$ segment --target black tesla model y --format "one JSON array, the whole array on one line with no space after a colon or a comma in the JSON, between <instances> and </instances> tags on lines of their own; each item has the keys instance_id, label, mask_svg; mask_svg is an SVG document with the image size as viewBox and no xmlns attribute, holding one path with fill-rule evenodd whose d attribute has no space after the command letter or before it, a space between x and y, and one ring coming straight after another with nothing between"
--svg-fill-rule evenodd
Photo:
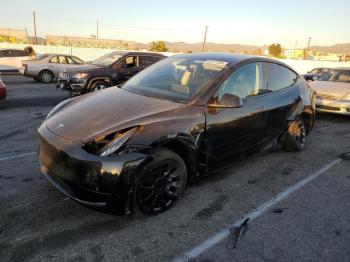
<instances>
[{"instance_id":1,"label":"black tesla model y","mask_svg":"<svg viewBox=\"0 0 350 262\"><path fill-rule=\"evenodd\" d=\"M99 209L121 209L127 213L131 212L142 215L157 214L165 211L174 205L182 195L188 182L209 173L242 156L260 151L271 146L279 146L288 151L303 151L306 137L313 128L315 111L314 93L303 78L288 66L278 61L261 57L220 53L199 53L172 56L151 66L135 76L120 87L115 87L63 101L50 112L38 131L40 146L40 159L42 172L55 187L69 197L83 204Z\"/></svg>"}]
</instances>

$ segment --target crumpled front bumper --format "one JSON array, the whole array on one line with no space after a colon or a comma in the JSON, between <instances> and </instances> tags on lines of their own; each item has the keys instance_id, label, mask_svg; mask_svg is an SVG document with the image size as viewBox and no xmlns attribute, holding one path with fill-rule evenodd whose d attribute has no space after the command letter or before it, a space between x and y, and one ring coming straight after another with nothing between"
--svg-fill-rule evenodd
<instances>
[{"instance_id":1,"label":"crumpled front bumper","mask_svg":"<svg viewBox=\"0 0 350 262\"><path fill-rule=\"evenodd\" d=\"M139 153L127 153L123 155L115 157L102 157L91 154L82 149L83 143L59 137L46 128L45 123L38 129L39 143L39 156L41 165L41 169L46 178L61 192L72 199L83 204L96 207L102 207L108 205L117 206L121 208L127 208L135 181L142 168L152 157Z\"/></svg>"},{"instance_id":2,"label":"crumpled front bumper","mask_svg":"<svg viewBox=\"0 0 350 262\"><path fill-rule=\"evenodd\" d=\"M68 78L62 79L64 78L59 78L57 83L56 88L60 88L66 90L77 91L81 91L85 89L86 83L86 79L80 79Z\"/></svg>"}]
</instances>

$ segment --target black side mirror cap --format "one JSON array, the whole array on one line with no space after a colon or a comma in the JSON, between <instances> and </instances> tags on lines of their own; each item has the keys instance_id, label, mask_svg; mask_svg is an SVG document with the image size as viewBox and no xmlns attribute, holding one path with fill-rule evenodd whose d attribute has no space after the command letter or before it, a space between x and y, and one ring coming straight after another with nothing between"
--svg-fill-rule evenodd
<instances>
[{"instance_id":1,"label":"black side mirror cap","mask_svg":"<svg viewBox=\"0 0 350 262\"><path fill-rule=\"evenodd\" d=\"M228 108L238 108L243 106L243 103L242 98L232 94L225 93L222 97L219 102L212 101L212 102L208 104L209 107L213 107Z\"/></svg>"}]
</instances>

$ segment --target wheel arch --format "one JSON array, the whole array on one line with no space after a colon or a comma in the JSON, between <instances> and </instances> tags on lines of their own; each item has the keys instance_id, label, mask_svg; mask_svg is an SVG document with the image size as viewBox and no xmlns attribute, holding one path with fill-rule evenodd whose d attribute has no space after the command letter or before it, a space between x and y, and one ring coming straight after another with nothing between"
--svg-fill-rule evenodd
<instances>
[{"instance_id":1,"label":"wheel arch","mask_svg":"<svg viewBox=\"0 0 350 262\"><path fill-rule=\"evenodd\" d=\"M314 125L315 119L315 113L314 109L310 106L306 106L302 112L301 112L300 116L301 116L305 126L306 130L306 134L309 135L312 130Z\"/></svg>"},{"instance_id":2,"label":"wheel arch","mask_svg":"<svg viewBox=\"0 0 350 262\"><path fill-rule=\"evenodd\" d=\"M186 164L188 176L188 181L191 182L195 177L197 172L197 168L196 153L195 149L191 142L186 140L187 139L179 138L174 138L172 139L168 139L164 141L156 143L151 147L154 148L161 147L166 148L174 152L180 156Z\"/></svg>"},{"instance_id":3,"label":"wheel arch","mask_svg":"<svg viewBox=\"0 0 350 262\"><path fill-rule=\"evenodd\" d=\"M105 77L93 77L88 80L87 89L90 90L93 84L97 82L98 81L102 81L108 84L110 85L108 86L112 86L112 82L113 83L111 78L107 76L103 76Z\"/></svg>"}]
</instances>

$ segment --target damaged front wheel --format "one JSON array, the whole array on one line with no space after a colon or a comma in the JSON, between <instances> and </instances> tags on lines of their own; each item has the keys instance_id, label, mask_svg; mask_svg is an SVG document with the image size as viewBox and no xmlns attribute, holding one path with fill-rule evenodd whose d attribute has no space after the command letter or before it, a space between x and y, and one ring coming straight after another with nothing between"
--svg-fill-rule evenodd
<instances>
[{"instance_id":1,"label":"damaged front wheel","mask_svg":"<svg viewBox=\"0 0 350 262\"><path fill-rule=\"evenodd\" d=\"M161 213L172 207L183 193L186 185L187 175L187 169L185 164L181 157L171 150L165 149L157 149L150 154L155 158L145 166L138 180L134 192L133 202L134 215L153 215Z\"/></svg>"},{"instance_id":2,"label":"damaged front wheel","mask_svg":"<svg viewBox=\"0 0 350 262\"><path fill-rule=\"evenodd\" d=\"M304 123L303 118L299 117L295 119L286 132L283 143L283 149L284 149L291 152L302 151L304 148L305 143L306 139L306 132Z\"/></svg>"}]
</instances>

